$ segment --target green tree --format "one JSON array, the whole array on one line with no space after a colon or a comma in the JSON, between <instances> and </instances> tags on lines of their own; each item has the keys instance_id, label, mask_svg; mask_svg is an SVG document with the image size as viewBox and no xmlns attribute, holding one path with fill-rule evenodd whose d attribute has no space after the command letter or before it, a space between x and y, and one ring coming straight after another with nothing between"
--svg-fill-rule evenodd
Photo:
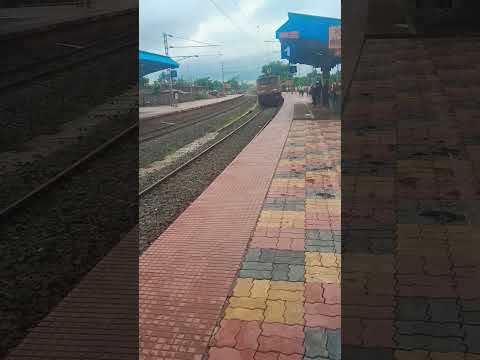
<instances>
[{"instance_id":1,"label":"green tree","mask_svg":"<svg viewBox=\"0 0 480 360\"><path fill-rule=\"evenodd\" d=\"M330 78L330 82L342 81L341 80L341 72L340 70L336 72L332 74L331 74Z\"/></svg>"},{"instance_id":2,"label":"green tree","mask_svg":"<svg viewBox=\"0 0 480 360\"><path fill-rule=\"evenodd\" d=\"M291 79L292 75L289 71L289 65L283 63L279 61L273 61L263 66L262 65L262 70L261 70L263 75L276 75L280 76L280 79L283 80Z\"/></svg>"},{"instance_id":3,"label":"green tree","mask_svg":"<svg viewBox=\"0 0 480 360\"><path fill-rule=\"evenodd\" d=\"M200 78L195 80L194 84L197 86L206 87L204 88L208 89L212 86L212 82L209 77L204 77L206 78Z\"/></svg>"},{"instance_id":4,"label":"green tree","mask_svg":"<svg viewBox=\"0 0 480 360\"><path fill-rule=\"evenodd\" d=\"M221 81L215 80L211 82L211 86L210 90L221 91L223 89L223 85Z\"/></svg>"},{"instance_id":5,"label":"green tree","mask_svg":"<svg viewBox=\"0 0 480 360\"><path fill-rule=\"evenodd\" d=\"M190 82L189 82L186 80L182 78L180 78L176 81L176 85L180 87L186 87L190 86Z\"/></svg>"},{"instance_id":6,"label":"green tree","mask_svg":"<svg viewBox=\"0 0 480 360\"><path fill-rule=\"evenodd\" d=\"M140 87L143 88L148 88L149 86L150 79L147 77L144 76L140 78Z\"/></svg>"},{"instance_id":7,"label":"green tree","mask_svg":"<svg viewBox=\"0 0 480 360\"><path fill-rule=\"evenodd\" d=\"M231 89L234 91L238 91L240 88L240 84L237 79L237 78L234 77L226 82L226 83L230 84Z\"/></svg>"}]
</instances>

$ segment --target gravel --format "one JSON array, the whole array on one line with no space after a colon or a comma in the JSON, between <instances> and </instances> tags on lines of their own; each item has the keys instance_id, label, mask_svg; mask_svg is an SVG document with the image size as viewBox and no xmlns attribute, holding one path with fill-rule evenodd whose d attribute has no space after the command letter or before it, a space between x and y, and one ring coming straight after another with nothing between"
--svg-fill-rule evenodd
<instances>
[{"instance_id":1,"label":"gravel","mask_svg":"<svg viewBox=\"0 0 480 360\"><path fill-rule=\"evenodd\" d=\"M153 161L157 160L185 145L190 143L201 136L210 131L214 131L230 120L237 117L243 113L248 109L254 106L256 102L256 97L250 96L243 99L234 99L237 103L237 107L225 114L218 115L196 124L181 128L173 132L149 141L144 142L140 144L140 167L145 166ZM222 111L219 103L211 112L217 112ZM192 111L192 114L185 114L184 117L196 116ZM232 103L228 102L223 107L233 106ZM205 116L205 114L200 114L200 116Z\"/></svg>"},{"instance_id":2,"label":"gravel","mask_svg":"<svg viewBox=\"0 0 480 360\"><path fill-rule=\"evenodd\" d=\"M67 167L134 123L138 121L137 106L138 102L137 95L137 88L135 87L120 96L114 98L105 104L96 108L84 116L62 126L64 131L42 137L35 141L24 144L22 151L3 153L1 157L0 166L2 173L2 181L0 185L0 208L4 207L25 195L60 172Z\"/></svg>"},{"instance_id":3,"label":"gravel","mask_svg":"<svg viewBox=\"0 0 480 360\"><path fill-rule=\"evenodd\" d=\"M205 137L211 137L195 151L199 152L210 144L218 140L223 135L232 130L234 123L226 127L225 126L252 108L256 102L256 98L251 96L236 109L226 114L221 115L200 123L178 130L173 134L140 144L140 159L139 164L140 168L146 168L154 162L164 159L168 156L173 154L181 148L187 146L196 140ZM148 174L140 177L140 189L144 188L174 169L187 160L192 157L190 153L177 157L169 164L160 170ZM223 127L222 131L217 131Z\"/></svg>"},{"instance_id":4,"label":"gravel","mask_svg":"<svg viewBox=\"0 0 480 360\"><path fill-rule=\"evenodd\" d=\"M3 218L0 227L0 316L2 320L0 328L0 358L21 340L29 328L33 326L59 302L98 261L102 259L119 240L138 223L138 130L127 136L90 162L81 166L74 175L60 181L56 185L40 194L23 206Z\"/></svg>"},{"instance_id":5,"label":"gravel","mask_svg":"<svg viewBox=\"0 0 480 360\"><path fill-rule=\"evenodd\" d=\"M277 108L268 108L259 117L244 127L240 131L184 169L145 195L140 199L139 230L139 245L141 253L176 219L231 162L251 140L258 132L276 113Z\"/></svg>"}]
</instances>

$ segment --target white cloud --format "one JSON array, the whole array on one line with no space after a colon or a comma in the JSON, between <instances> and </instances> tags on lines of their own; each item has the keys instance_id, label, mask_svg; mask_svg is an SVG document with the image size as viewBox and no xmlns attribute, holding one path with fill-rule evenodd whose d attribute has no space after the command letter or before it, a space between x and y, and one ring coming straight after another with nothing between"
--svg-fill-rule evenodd
<instances>
[{"instance_id":1,"label":"white cloud","mask_svg":"<svg viewBox=\"0 0 480 360\"><path fill-rule=\"evenodd\" d=\"M271 60L276 60L280 59L279 44L265 43L265 40L274 40L275 30L288 19L287 12L296 12L329 17L340 17L340 0L213 0L232 20L226 17L208 0L177 0L173 3L169 0L140 0L140 49L163 53L163 41L162 32L167 32L172 34L210 43L222 44L220 48L213 47L199 48L181 48L171 50L172 56L179 55L197 55L214 54L220 52L225 55L221 58L201 57L182 61L181 64L188 64L189 72L199 74L211 73L211 78L219 78L219 65L220 61L247 77L254 76L252 68L259 72L262 65ZM171 44L176 46L199 45L178 39L170 38ZM182 65L179 70L180 75L184 70Z\"/></svg>"}]
</instances>

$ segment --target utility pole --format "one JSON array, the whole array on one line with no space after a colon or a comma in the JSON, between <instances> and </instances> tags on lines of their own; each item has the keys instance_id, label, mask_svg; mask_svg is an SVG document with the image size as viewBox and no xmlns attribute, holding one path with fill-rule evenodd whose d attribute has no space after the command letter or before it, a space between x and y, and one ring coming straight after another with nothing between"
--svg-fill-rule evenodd
<instances>
[{"instance_id":1,"label":"utility pole","mask_svg":"<svg viewBox=\"0 0 480 360\"><path fill-rule=\"evenodd\" d=\"M169 75L170 97L170 104L172 107L176 105L174 103L173 90L173 86L171 70L169 67L168 71ZM169 49L168 42L168 35L167 33L163 33L164 39L165 55L167 56L169 55L168 50Z\"/></svg>"},{"instance_id":2,"label":"utility pole","mask_svg":"<svg viewBox=\"0 0 480 360\"><path fill-rule=\"evenodd\" d=\"M225 95L225 89L224 74L224 64L225 63L221 62L221 66L222 78L223 94Z\"/></svg>"}]
</instances>

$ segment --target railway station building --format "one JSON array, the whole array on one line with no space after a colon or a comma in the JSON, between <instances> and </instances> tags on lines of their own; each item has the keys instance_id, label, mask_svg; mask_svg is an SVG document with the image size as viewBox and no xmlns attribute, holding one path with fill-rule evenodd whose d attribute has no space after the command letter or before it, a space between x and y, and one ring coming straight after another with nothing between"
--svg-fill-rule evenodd
<instances>
[{"instance_id":1,"label":"railway station building","mask_svg":"<svg viewBox=\"0 0 480 360\"><path fill-rule=\"evenodd\" d=\"M179 64L171 58L167 56L153 53L145 51L139 51L139 76L142 77L155 72L163 70L170 69L178 68Z\"/></svg>"},{"instance_id":2,"label":"railway station building","mask_svg":"<svg viewBox=\"0 0 480 360\"><path fill-rule=\"evenodd\" d=\"M321 70L324 80L328 79L332 68L333 68L341 63L341 40L340 36L341 28L341 20L339 19L295 13L289 12L287 21L276 30L276 38L280 41L281 47L281 58L288 60L290 64L301 64L310 65Z\"/></svg>"}]
</instances>

